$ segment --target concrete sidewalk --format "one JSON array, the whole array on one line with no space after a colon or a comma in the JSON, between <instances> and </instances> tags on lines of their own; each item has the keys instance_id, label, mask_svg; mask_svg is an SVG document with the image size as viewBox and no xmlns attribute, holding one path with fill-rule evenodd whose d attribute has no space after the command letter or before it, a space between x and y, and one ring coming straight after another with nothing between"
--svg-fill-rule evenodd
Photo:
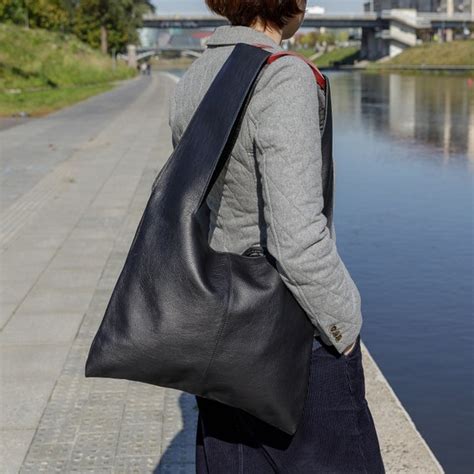
<instances>
[{"instance_id":1,"label":"concrete sidewalk","mask_svg":"<svg viewBox=\"0 0 474 474\"><path fill-rule=\"evenodd\" d=\"M0 302L1 414L0 464L2 473L33 472L147 472L194 473L194 439L197 414L192 396L173 390L119 380L89 379L84 378L85 358L123 263L150 192L153 179L172 151L168 117L167 101L175 83L168 73L132 80L112 91L55 114L0 132L1 154ZM363 345L367 396L381 440L387 472L436 473L442 470Z\"/></svg>"}]
</instances>

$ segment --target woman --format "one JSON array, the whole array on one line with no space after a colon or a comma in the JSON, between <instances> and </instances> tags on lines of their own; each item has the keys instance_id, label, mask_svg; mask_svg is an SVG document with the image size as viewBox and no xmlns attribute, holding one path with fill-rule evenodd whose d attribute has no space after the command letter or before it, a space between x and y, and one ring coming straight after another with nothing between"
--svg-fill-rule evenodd
<instances>
[{"instance_id":1,"label":"woman","mask_svg":"<svg viewBox=\"0 0 474 474\"><path fill-rule=\"evenodd\" d=\"M302 419L295 435L290 436L237 409L196 396L199 412L196 442L196 469L198 473L222 474L309 473L384 473L384 468L372 416L366 401L360 342L362 320L360 295L337 251L332 216L332 196L324 202L333 178L330 168L322 159L320 126L323 118L325 93L316 82L311 68L300 57L284 56L264 67L260 73L230 157L206 199L212 215L208 242L215 250L241 253L253 245L264 245L276 259L280 275L312 321L315 335L312 354L310 383ZM265 44L271 52L283 51L281 41L294 35L303 20L306 3L300 0L263 0L256 2L241 0L205 0L211 11L230 19L231 25L217 27L208 40L205 53L191 65L177 85L170 102L170 123L174 147L178 143L193 114L215 76L238 42Z\"/></svg>"}]
</instances>

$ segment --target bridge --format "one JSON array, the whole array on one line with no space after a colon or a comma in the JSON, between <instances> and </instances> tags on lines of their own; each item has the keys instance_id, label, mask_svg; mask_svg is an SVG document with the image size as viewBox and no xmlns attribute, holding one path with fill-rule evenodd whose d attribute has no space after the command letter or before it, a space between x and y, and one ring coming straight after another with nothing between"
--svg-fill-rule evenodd
<instances>
[{"instance_id":1,"label":"bridge","mask_svg":"<svg viewBox=\"0 0 474 474\"><path fill-rule=\"evenodd\" d=\"M322 27L333 28L387 28L390 22L395 20L405 22L416 29L459 28L474 25L474 19L470 13L453 13L455 14L417 12L413 10L395 9L397 10L386 10L379 13L341 14L326 14L322 15L312 14L306 14L301 27L318 28ZM226 18L216 15L161 15L145 14L143 18L143 26L149 28L213 28L224 25L229 24Z\"/></svg>"},{"instance_id":2,"label":"bridge","mask_svg":"<svg viewBox=\"0 0 474 474\"><path fill-rule=\"evenodd\" d=\"M189 48L176 46L162 46L160 47L140 47L136 49L135 57L135 61L142 61L153 57L159 55L164 52L168 52L179 53L180 56L186 56L196 58L200 57L205 48L204 46L200 47L193 48ZM121 59L127 60L127 55L120 55Z\"/></svg>"},{"instance_id":3,"label":"bridge","mask_svg":"<svg viewBox=\"0 0 474 474\"><path fill-rule=\"evenodd\" d=\"M228 20L224 17L216 15L160 15L146 14L143 18L143 26L151 28L213 28L224 25L229 24ZM336 28L367 27L376 26L381 24L381 20L376 14L368 13L363 14L345 15L322 15L306 14L302 27L331 27Z\"/></svg>"},{"instance_id":4,"label":"bridge","mask_svg":"<svg viewBox=\"0 0 474 474\"><path fill-rule=\"evenodd\" d=\"M356 28L362 29L362 38L361 57L367 59L377 59L388 55L394 56L404 49L415 45L421 42L419 38L422 32L449 29L474 27L474 16L470 13L427 13L409 9L384 10L380 13L368 12L353 14L306 14L301 27L308 28L337 28L341 29ZM226 18L216 15L160 15L146 14L143 18L143 28L148 29L159 29L180 28L184 29L213 28L229 24Z\"/></svg>"}]
</instances>

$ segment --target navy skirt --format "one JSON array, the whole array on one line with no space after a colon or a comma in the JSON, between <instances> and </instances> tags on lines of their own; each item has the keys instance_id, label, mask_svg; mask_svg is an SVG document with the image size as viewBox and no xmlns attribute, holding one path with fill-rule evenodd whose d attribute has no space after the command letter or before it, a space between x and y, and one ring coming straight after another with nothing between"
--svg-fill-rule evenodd
<instances>
[{"instance_id":1,"label":"navy skirt","mask_svg":"<svg viewBox=\"0 0 474 474\"><path fill-rule=\"evenodd\" d=\"M305 474L309 473L334 474L362 473L373 474L385 473L375 426L365 396L365 384L359 335L356 345L349 355L340 355L334 347L324 344L319 338L315 339L312 352L310 381L302 418L296 433L291 436L280 431L241 410L201 397L196 397L199 412L196 436L196 474Z\"/></svg>"}]
</instances>

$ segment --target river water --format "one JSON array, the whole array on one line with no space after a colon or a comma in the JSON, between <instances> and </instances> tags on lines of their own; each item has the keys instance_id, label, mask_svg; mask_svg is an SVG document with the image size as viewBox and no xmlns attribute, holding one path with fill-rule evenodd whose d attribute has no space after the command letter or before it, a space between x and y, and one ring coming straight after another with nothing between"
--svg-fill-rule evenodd
<instances>
[{"instance_id":1,"label":"river water","mask_svg":"<svg viewBox=\"0 0 474 474\"><path fill-rule=\"evenodd\" d=\"M361 292L364 319L362 338L407 411L448 473L472 473L474 469L472 446L474 435L473 399L474 395L473 353L474 343L473 273L474 263L473 200L474 184L474 86L466 77L425 75L373 74L357 72L328 73L332 88L335 132L335 161L336 173L335 222L339 252Z\"/></svg>"},{"instance_id":2,"label":"river water","mask_svg":"<svg viewBox=\"0 0 474 474\"><path fill-rule=\"evenodd\" d=\"M361 292L364 318L362 338L421 433L448 473L472 473L474 469L472 446L474 435L473 405L474 391L473 357L474 343L473 300L474 278L473 192L474 188L474 88L465 77L378 75L359 73L334 73L331 77L335 118L336 203L335 218L338 247Z\"/></svg>"}]
</instances>

